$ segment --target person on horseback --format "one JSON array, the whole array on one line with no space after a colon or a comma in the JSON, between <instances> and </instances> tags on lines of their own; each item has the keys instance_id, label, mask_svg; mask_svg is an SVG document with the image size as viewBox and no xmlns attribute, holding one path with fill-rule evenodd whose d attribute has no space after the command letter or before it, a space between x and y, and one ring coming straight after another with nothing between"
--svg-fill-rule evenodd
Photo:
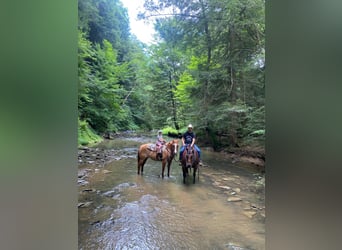
<instances>
[{"instance_id":1,"label":"person on horseback","mask_svg":"<svg viewBox=\"0 0 342 250\"><path fill-rule=\"evenodd\" d=\"M162 134L162 130L159 130L158 132L156 144L157 155L157 159L162 160L162 146L167 142L163 139Z\"/></svg>"},{"instance_id":2,"label":"person on horseback","mask_svg":"<svg viewBox=\"0 0 342 250\"><path fill-rule=\"evenodd\" d=\"M181 160L181 158L184 151L186 147L186 145L191 145L191 147L195 147L195 148L198 153L200 164L201 166L201 152L198 146L196 145L195 144L196 138L196 134L192 131L193 127L192 124L189 124L188 126L188 130L183 134L182 139L182 146L180 150L179 159L180 162ZM181 166L181 163L180 164Z\"/></svg>"}]
</instances>

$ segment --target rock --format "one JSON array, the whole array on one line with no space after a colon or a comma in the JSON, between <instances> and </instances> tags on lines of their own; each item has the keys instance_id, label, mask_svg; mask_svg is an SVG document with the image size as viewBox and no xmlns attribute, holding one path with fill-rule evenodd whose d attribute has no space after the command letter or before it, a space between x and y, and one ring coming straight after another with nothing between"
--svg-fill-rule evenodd
<instances>
[{"instance_id":1,"label":"rock","mask_svg":"<svg viewBox=\"0 0 342 250\"><path fill-rule=\"evenodd\" d=\"M239 188L233 188L232 190L237 193L240 193L241 191L241 189Z\"/></svg>"},{"instance_id":2,"label":"rock","mask_svg":"<svg viewBox=\"0 0 342 250\"><path fill-rule=\"evenodd\" d=\"M253 211L246 211L242 213L249 218L253 218L253 216L257 213Z\"/></svg>"},{"instance_id":3,"label":"rock","mask_svg":"<svg viewBox=\"0 0 342 250\"><path fill-rule=\"evenodd\" d=\"M83 192L94 192L97 190L93 188L89 189L85 189L81 191Z\"/></svg>"},{"instance_id":4,"label":"rock","mask_svg":"<svg viewBox=\"0 0 342 250\"><path fill-rule=\"evenodd\" d=\"M255 209L259 209L258 208L255 204L251 204L251 208Z\"/></svg>"},{"instance_id":5,"label":"rock","mask_svg":"<svg viewBox=\"0 0 342 250\"><path fill-rule=\"evenodd\" d=\"M85 208L90 206L93 202L89 201L89 202L82 203L84 202L82 202L78 203L78 208L82 208L81 207Z\"/></svg>"},{"instance_id":6,"label":"rock","mask_svg":"<svg viewBox=\"0 0 342 250\"><path fill-rule=\"evenodd\" d=\"M104 175L105 174L113 172L108 170L103 170Z\"/></svg>"},{"instance_id":7,"label":"rock","mask_svg":"<svg viewBox=\"0 0 342 250\"><path fill-rule=\"evenodd\" d=\"M222 183L215 181L214 180L213 185L218 186Z\"/></svg>"},{"instance_id":8,"label":"rock","mask_svg":"<svg viewBox=\"0 0 342 250\"><path fill-rule=\"evenodd\" d=\"M230 197L226 200L230 202L236 202L241 201L243 200L239 197Z\"/></svg>"},{"instance_id":9,"label":"rock","mask_svg":"<svg viewBox=\"0 0 342 250\"><path fill-rule=\"evenodd\" d=\"M230 190L232 188L228 186L217 186L223 189Z\"/></svg>"},{"instance_id":10,"label":"rock","mask_svg":"<svg viewBox=\"0 0 342 250\"><path fill-rule=\"evenodd\" d=\"M82 185L87 185L89 182L82 179L79 179L78 182L79 185L84 186Z\"/></svg>"},{"instance_id":11,"label":"rock","mask_svg":"<svg viewBox=\"0 0 342 250\"><path fill-rule=\"evenodd\" d=\"M100 220L96 220L98 221L91 222L88 224L92 225L100 223Z\"/></svg>"},{"instance_id":12,"label":"rock","mask_svg":"<svg viewBox=\"0 0 342 250\"><path fill-rule=\"evenodd\" d=\"M226 247L230 250L248 250L246 249L231 243L228 243L227 245L226 243Z\"/></svg>"}]
</instances>

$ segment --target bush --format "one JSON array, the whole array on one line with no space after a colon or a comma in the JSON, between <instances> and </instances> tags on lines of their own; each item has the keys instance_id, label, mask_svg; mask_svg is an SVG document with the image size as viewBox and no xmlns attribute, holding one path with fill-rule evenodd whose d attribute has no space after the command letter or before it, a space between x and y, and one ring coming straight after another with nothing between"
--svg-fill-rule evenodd
<instances>
[{"instance_id":1,"label":"bush","mask_svg":"<svg viewBox=\"0 0 342 250\"><path fill-rule=\"evenodd\" d=\"M98 135L91 129L86 121L81 121L79 118L78 123L78 145L87 145L97 143L103 140L102 139L99 135Z\"/></svg>"}]
</instances>

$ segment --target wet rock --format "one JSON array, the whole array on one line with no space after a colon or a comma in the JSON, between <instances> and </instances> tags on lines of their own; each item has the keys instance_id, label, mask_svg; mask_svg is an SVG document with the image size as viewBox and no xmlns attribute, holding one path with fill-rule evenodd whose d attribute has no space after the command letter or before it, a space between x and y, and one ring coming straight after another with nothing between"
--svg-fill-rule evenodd
<instances>
[{"instance_id":1,"label":"wet rock","mask_svg":"<svg viewBox=\"0 0 342 250\"><path fill-rule=\"evenodd\" d=\"M89 201L87 202L82 202L78 203L78 208L85 208L90 206L93 202Z\"/></svg>"},{"instance_id":2,"label":"wet rock","mask_svg":"<svg viewBox=\"0 0 342 250\"><path fill-rule=\"evenodd\" d=\"M101 171L105 174L110 173L113 171L106 170Z\"/></svg>"},{"instance_id":3,"label":"wet rock","mask_svg":"<svg viewBox=\"0 0 342 250\"><path fill-rule=\"evenodd\" d=\"M251 208L255 209L259 209L258 208L255 204L251 204Z\"/></svg>"},{"instance_id":4,"label":"wet rock","mask_svg":"<svg viewBox=\"0 0 342 250\"><path fill-rule=\"evenodd\" d=\"M229 202L236 202L241 201L243 200L239 197L230 197L226 200Z\"/></svg>"},{"instance_id":5,"label":"wet rock","mask_svg":"<svg viewBox=\"0 0 342 250\"><path fill-rule=\"evenodd\" d=\"M109 190L111 191L104 192L103 195L108 197L112 197L118 192L115 190Z\"/></svg>"},{"instance_id":6,"label":"wet rock","mask_svg":"<svg viewBox=\"0 0 342 250\"><path fill-rule=\"evenodd\" d=\"M88 224L92 225L100 223L100 220L96 220L98 221L91 222Z\"/></svg>"},{"instance_id":7,"label":"wet rock","mask_svg":"<svg viewBox=\"0 0 342 250\"><path fill-rule=\"evenodd\" d=\"M232 250L249 250L246 248L244 248L240 246L236 245L232 243L227 243L229 244L226 244L227 249Z\"/></svg>"},{"instance_id":8,"label":"wet rock","mask_svg":"<svg viewBox=\"0 0 342 250\"><path fill-rule=\"evenodd\" d=\"M84 186L82 185L87 185L89 182L82 179L79 179L78 181L78 185Z\"/></svg>"},{"instance_id":9,"label":"wet rock","mask_svg":"<svg viewBox=\"0 0 342 250\"><path fill-rule=\"evenodd\" d=\"M85 189L81 191L83 192L96 192L96 189L92 188L90 189Z\"/></svg>"},{"instance_id":10,"label":"wet rock","mask_svg":"<svg viewBox=\"0 0 342 250\"><path fill-rule=\"evenodd\" d=\"M222 185L221 184L221 183L216 181L215 180L212 184L216 186Z\"/></svg>"},{"instance_id":11,"label":"wet rock","mask_svg":"<svg viewBox=\"0 0 342 250\"><path fill-rule=\"evenodd\" d=\"M219 187L226 190L230 190L232 188L228 186L217 186Z\"/></svg>"},{"instance_id":12,"label":"wet rock","mask_svg":"<svg viewBox=\"0 0 342 250\"><path fill-rule=\"evenodd\" d=\"M253 211L246 211L242 213L249 218L253 218L253 216L257 213Z\"/></svg>"}]
</instances>

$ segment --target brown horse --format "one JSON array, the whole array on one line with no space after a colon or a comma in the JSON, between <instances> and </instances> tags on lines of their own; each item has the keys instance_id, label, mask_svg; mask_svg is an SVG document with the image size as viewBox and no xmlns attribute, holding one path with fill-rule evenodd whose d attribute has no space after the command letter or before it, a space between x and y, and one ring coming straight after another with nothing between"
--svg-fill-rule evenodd
<instances>
[{"instance_id":1,"label":"brown horse","mask_svg":"<svg viewBox=\"0 0 342 250\"><path fill-rule=\"evenodd\" d=\"M189 174L189 168L191 173L191 168L193 168L193 183L195 183L196 172L199 166L199 158L197 150L193 149L195 148L190 146L192 145L186 145L185 151L184 149L181 159L181 163L183 172L183 182L185 185L185 180L186 178Z\"/></svg>"},{"instance_id":2,"label":"brown horse","mask_svg":"<svg viewBox=\"0 0 342 250\"><path fill-rule=\"evenodd\" d=\"M167 176L170 177L170 166L172 162L173 159L177 153L178 147L178 139L176 139L169 142L165 145L163 146L162 155L162 178L164 178L164 173L166 162L167 164L168 171ZM157 151L155 150L151 150L151 145L149 142L148 144L144 144L139 147L138 154L138 163L137 172L138 176L141 172L141 176L143 173L144 165L149 157L151 159L156 161L160 161L157 157Z\"/></svg>"}]
</instances>

